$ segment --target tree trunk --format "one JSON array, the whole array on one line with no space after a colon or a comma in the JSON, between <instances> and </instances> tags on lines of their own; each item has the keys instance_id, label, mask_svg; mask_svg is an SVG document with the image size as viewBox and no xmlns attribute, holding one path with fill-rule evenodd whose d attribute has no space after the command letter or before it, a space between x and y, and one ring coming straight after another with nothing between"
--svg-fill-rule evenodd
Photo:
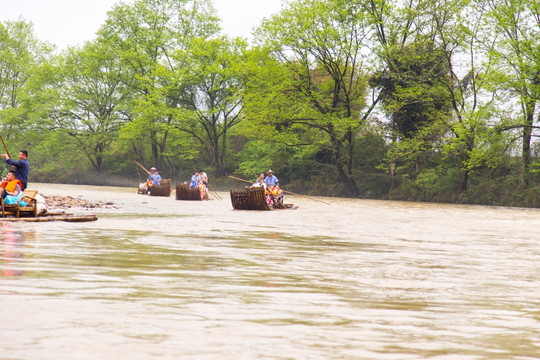
<instances>
[{"instance_id":1,"label":"tree trunk","mask_svg":"<svg viewBox=\"0 0 540 360\"><path fill-rule=\"evenodd\" d=\"M391 169L389 169L391 177L391 189L393 189L396 185L396 163L394 159L392 158L390 161L389 168Z\"/></svg>"},{"instance_id":2,"label":"tree trunk","mask_svg":"<svg viewBox=\"0 0 540 360\"><path fill-rule=\"evenodd\" d=\"M333 148L333 152L334 158L340 181L345 185L346 189L346 193L350 196L354 197L358 197L359 193L359 190L355 181L353 177L348 176L344 169L343 164L342 158L340 150L341 144L337 139L333 132L333 128L331 126L329 133L331 141Z\"/></svg>"},{"instance_id":3,"label":"tree trunk","mask_svg":"<svg viewBox=\"0 0 540 360\"><path fill-rule=\"evenodd\" d=\"M150 132L152 157L153 159L153 166L157 166L159 170L159 163L158 165L159 157L159 153L157 143L156 135L155 131L151 130Z\"/></svg>"},{"instance_id":4,"label":"tree trunk","mask_svg":"<svg viewBox=\"0 0 540 360\"><path fill-rule=\"evenodd\" d=\"M529 184L530 177L529 170L530 172L531 154L531 150L532 128L534 120L535 103L532 101L528 101L526 105L526 123L524 124L522 138L522 181L524 188L528 188Z\"/></svg>"},{"instance_id":5,"label":"tree trunk","mask_svg":"<svg viewBox=\"0 0 540 360\"><path fill-rule=\"evenodd\" d=\"M97 156L96 159L98 170L98 174L101 175L103 174L103 157L101 156Z\"/></svg>"},{"instance_id":6,"label":"tree trunk","mask_svg":"<svg viewBox=\"0 0 540 360\"><path fill-rule=\"evenodd\" d=\"M222 141L220 151L220 176L224 177L227 176L227 171L226 166L225 157L227 142L227 123L224 124L225 128L222 135Z\"/></svg>"},{"instance_id":7,"label":"tree trunk","mask_svg":"<svg viewBox=\"0 0 540 360\"><path fill-rule=\"evenodd\" d=\"M158 169L165 169L165 163L162 153L163 155L166 151L166 146L167 142L168 132L169 131L165 130L161 139L161 141L159 145L159 151L158 155L157 164ZM172 174L167 174L167 178L168 176L170 178Z\"/></svg>"},{"instance_id":8,"label":"tree trunk","mask_svg":"<svg viewBox=\"0 0 540 360\"><path fill-rule=\"evenodd\" d=\"M359 190L355 181L353 177L348 176L343 167L341 163L341 160L337 161L336 160L336 165L339 177L341 181L346 187L346 191L348 195L355 198L359 196Z\"/></svg>"},{"instance_id":9,"label":"tree trunk","mask_svg":"<svg viewBox=\"0 0 540 360\"><path fill-rule=\"evenodd\" d=\"M461 180L460 189L460 193L464 192L467 190L468 186L469 174L469 170L467 169L465 169Z\"/></svg>"},{"instance_id":10,"label":"tree trunk","mask_svg":"<svg viewBox=\"0 0 540 360\"><path fill-rule=\"evenodd\" d=\"M390 152L391 156L390 163L389 165L390 169L389 169L391 177L391 189L394 189L396 185L396 171L397 165L392 151ZM393 147L397 141L397 125L396 114L393 114L392 116L393 122L392 120L391 139L391 147Z\"/></svg>"},{"instance_id":11,"label":"tree trunk","mask_svg":"<svg viewBox=\"0 0 540 360\"><path fill-rule=\"evenodd\" d=\"M474 138L473 136L468 136L466 140L466 145L467 151L464 155L465 159L464 164L468 164L470 160L470 155L469 155L473 150L475 145ZM468 182L470 175L470 170L465 167L463 171L463 174L461 180L460 189L460 193L464 192L467 190L468 186Z\"/></svg>"},{"instance_id":12,"label":"tree trunk","mask_svg":"<svg viewBox=\"0 0 540 360\"><path fill-rule=\"evenodd\" d=\"M347 158L347 163L348 175L352 177L353 171L352 173L353 165L353 145L352 141L353 139L352 135L352 131L349 127L347 134L347 140L348 144L347 153L348 157Z\"/></svg>"}]
</instances>

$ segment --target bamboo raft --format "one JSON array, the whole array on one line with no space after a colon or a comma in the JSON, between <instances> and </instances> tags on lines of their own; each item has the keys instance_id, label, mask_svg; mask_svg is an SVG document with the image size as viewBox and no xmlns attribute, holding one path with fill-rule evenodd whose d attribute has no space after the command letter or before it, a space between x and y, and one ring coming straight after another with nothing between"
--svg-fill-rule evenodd
<instances>
[{"instance_id":1,"label":"bamboo raft","mask_svg":"<svg viewBox=\"0 0 540 360\"><path fill-rule=\"evenodd\" d=\"M58 221L75 222L84 222L97 221L97 216L93 214L77 215L66 213L47 213L45 214L39 215L36 217L18 217L20 218L12 217L0 218L0 222L40 222Z\"/></svg>"},{"instance_id":2,"label":"bamboo raft","mask_svg":"<svg viewBox=\"0 0 540 360\"><path fill-rule=\"evenodd\" d=\"M176 200L202 200L201 197L200 192L198 188L190 188L189 185L178 183L176 185ZM208 200L208 196L209 195L205 194L204 200Z\"/></svg>"},{"instance_id":3,"label":"bamboo raft","mask_svg":"<svg viewBox=\"0 0 540 360\"><path fill-rule=\"evenodd\" d=\"M162 196L169 197L171 194L171 181L170 179L161 180L161 181L159 185L153 185L150 190L150 196Z\"/></svg>"},{"instance_id":4,"label":"bamboo raft","mask_svg":"<svg viewBox=\"0 0 540 360\"><path fill-rule=\"evenodd\" d=\"M230 190L230 195L233 208L237 210L265 210L288 209L296 209L296 206L289 204L284 204L275 200L274 207L270 207L267 203L266 198L263 187L246 187L245 190Z\"/></svg>"}]
</instances>

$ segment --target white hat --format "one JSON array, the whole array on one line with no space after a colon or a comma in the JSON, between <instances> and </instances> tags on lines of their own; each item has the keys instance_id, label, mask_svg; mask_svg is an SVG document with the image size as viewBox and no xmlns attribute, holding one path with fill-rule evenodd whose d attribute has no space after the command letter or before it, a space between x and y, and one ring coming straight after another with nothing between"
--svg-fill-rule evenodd
<instances>
[{"instance_id":1,"label":"white hat","mask_svg":"<svg viewBox=\"0 0 540 360\"><path fill-rule=\"evenodd\" d=\"M151 170L158 170L154 167L153 167L151 168L149 169Z\"/></svg>"},{"instance_id":2,"label":"white hat","mask_svg":"<svg viewBox=\"0 0 540 360\"><path fill-rule=\"evenodd\" d=\"M274 172L270 169L269 168L268 173L272 173Z\"/></svg>"}]
</instances>

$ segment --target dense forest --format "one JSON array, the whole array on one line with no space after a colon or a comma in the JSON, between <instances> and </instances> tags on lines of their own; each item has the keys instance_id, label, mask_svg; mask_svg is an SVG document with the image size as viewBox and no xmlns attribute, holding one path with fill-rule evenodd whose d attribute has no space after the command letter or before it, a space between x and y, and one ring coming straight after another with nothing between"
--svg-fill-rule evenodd
<instances>
[{"instance_id":1,"label":"dense forest","mask_svg":"<svg viewBox=\"0 0 540 360\"><path fill-rule=\"evenodd\" d=\"M134 162L157 167L163 177L178 181L187 180L197 167L210 174L210 181L224 189L237 185L227 174L254 180L256 173L272 168L285 189L303 194L517 206L540 207L539 109L540 89L540 2L525 0L285 0L279 13L265 19L254 31L253 41L224 36L211 0L137 0L131 4L118 3L109 12L94 40L61 51L38 38L31 23L21 19L0 23L0 132L13 155L26 148L31 165L30 182L48 182L134 186L147 176Z\"/></svg>"}]
</instances>

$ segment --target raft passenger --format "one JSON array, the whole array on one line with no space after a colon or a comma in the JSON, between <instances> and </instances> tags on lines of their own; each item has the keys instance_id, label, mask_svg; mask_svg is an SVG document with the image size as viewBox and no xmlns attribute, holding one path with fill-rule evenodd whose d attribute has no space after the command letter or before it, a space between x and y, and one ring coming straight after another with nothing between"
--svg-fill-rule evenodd
<instances>
[{"instance_id":1,"label":"raft passenger","mask_svg":"<svg viewBox=\"0 0 540 360\"><path fill-rule=\"evenodd\" d=\"M200 182L199 180L197 187L199 191L201 199L202 200L204 200L207 195L207 189L201 180Z\"/></svg>"},{"instance_id":2,"label":"raft passenger","mask_svg":"<svg viewBox=\"0 0 540 360\"><path fill-rule=\"evenodd\" d=\"M195 173L191 178L190 188L197 188L199 181L200 181L199 174L200 173L196 172Z\"/></svg>"},{"instance_id":3,"label":"raft passenger","mask_svg":"<svg viewBox=\"0 0 540 360\"><path fill-rule=\"evenodd\" d=\"M1 181L0 188L2 188L2 193L1 197L6 204L17 204L18 201L23 194L22 190L22 184L20 180L16 178L16 170L9 170L7 176ZM27 204L21 201L21 206Z\"/></svg>"},{"instance_id":4,"label":"raft passenger","mask_svg":"<svg viewBox=\"0 0 540 360\"><path fill-rule=\"evenodd\" d=\"M252 186L254 187L258 187L262 186L266 188L266 184L264 179L265 179L264 173L260 173L259 177L257 178L255 182Z\"/></svg>"},{"instance_id":5,"label":"raft passenger","mask_svg":"<svg viewBox=\"0 0 540 360\"><path fill-rule=\"evenodd\" d=\"M282 191L280 187L278 184L275 188L275 198L282 203L283 203L283 189Z\"/></svg>"},{"instance_id":6,"label":"raft passenger","mask_svg":"<svg viewBox=\"0 0 540 360\"><path fill-rule=\"evenodd\" d=\"M273 208L274 202L274 198L272 193L269 188L266 188L265 192L266 196L266 201L269 207L272 208Z\"/></svg>"}]
</instances>

